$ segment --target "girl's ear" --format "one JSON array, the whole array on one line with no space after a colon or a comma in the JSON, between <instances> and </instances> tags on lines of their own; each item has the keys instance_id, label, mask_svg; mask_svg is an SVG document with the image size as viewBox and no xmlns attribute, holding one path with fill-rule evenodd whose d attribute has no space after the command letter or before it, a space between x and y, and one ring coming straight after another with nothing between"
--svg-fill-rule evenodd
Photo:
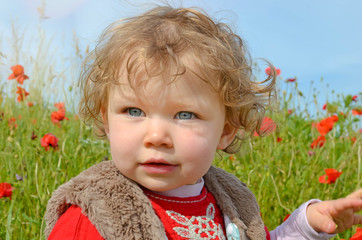
<instances>
[{"instance_id":1,"label":"girl's ear","mask_svg":"<svg viewBox=\"0 0 362 240\"><path fill-rule=\"evenodd\" d=\"M224 127L223 132L220 138L217 148L218 149L222 150L225 149L231 144L235 137L238 131L238 128L236 128L226 121Z\"/></svg>"},{"instance_id":2,"label":"girl's ear","mask_svg":"<svg viewBox=\"0 0 362 240\"><path fill-rule=\"evenodd\" d=\"M108 124L107 108L106 110L104 106L101 106L100 112L101 112L102 121L104 126L104 129L107 135L108 138L109 129Z\"/></svg>"}]
</instances>

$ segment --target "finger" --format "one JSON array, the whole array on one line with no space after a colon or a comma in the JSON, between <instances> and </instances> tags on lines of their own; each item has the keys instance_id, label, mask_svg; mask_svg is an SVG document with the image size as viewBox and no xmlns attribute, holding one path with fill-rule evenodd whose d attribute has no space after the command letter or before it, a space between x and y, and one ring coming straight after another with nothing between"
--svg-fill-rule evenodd
<instances>
[{"instance_id":1,"label":"finger","mask_svg":"<svg viewBox=\"0 0 362 240\"><path fill-rule=\"evenodd\" d=\"M354 215L353 220L353 225L355 225L362 224L362 215L356 215L358 214Z\"/></svg>"},{"instance_id":2,"label":"finger","mask_svg":"<svg viewBox=\"0 0 362 240\"><path fill-rule=\"evenodd\" d=\"M361 188L357 190L348 195L346 198L353 198L362 199L362 188Z\"/></svg>"},{"instance_id":3,"label":"finger","mask_svg":"<svg viewBox=\"0 0 362 240\"><path fill-rule=\"evenodd\" d=\"M330 234L332 234L336 232L338 227L338 226L335 222L328 218L325 218L323 222L321 223L320 227L320 231L323 232Z\"/></svg>"},{"instance_id":4,"label":"finger","mask_svg":"<svg viewBox=\"0 0 362 240\"><path fill-rule=\"evenodd\" d=\"M361 210L362 208L362 199L350 198L345 198L341 199L334 200L335 202L334 207L336 212L345 211L343 210L350 209L354 211L352 212L357 212Z\"/></svg>"},{"instance_id":5,"label":"finger","mask_svg":"<svg viewBox=\"0 0 362 240\"><path fill-rule=\"evenodd\" d=\"M321 213L317 210L311 208L315 207L318 203L309 206L309 211L308 210L307 213L308 221L310 225L314 230L318 232L333 233L337 230L337 223L335 223L332 217L327 214L323 213ZM309 212L309 216L308 217L308 212Z\"/></svg>"}]
</instances>

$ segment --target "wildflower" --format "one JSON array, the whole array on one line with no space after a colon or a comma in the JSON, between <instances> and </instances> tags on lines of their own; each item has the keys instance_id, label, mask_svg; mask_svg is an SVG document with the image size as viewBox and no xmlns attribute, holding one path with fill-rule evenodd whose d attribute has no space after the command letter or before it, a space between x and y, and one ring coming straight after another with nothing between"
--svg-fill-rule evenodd
<instances>
[{"instance_id":1,"label":"wildflower","mask_svg":"<svg viewBox=\"0 0 362 240\"><path fill-rule=\"evenodd\" d=\"M17 174L16 175L16 179L19 181L23 181L23 177L21 175Z\"/></svg>"},{"instance_id":2,"label":"wildflower","mask_svg":"<svg viewBox=\"0 0 362 240\"><path fill-rule=\"evenodd\" d=\"M10 118L8 121L8 125L11 129L19 127L18 126L16 123L16 118L14 117Z\"/></svg>"},{"instance_id":3,"label":"wildflower","mask_svg":"<svg viewBox=\"0 0 362 240\"><path fill-rule=\"evenodd\" d=\"M33 132L32 131L31 139L34 140L37 138L37 135Z\"/></svg>"},{"instance_id":4,"label":"wildflower","mask_svg":"<svg viewBox=\"0 0 362 240\"><path fill-rule=\"evenodd\" d=\"M62 102L58 102L60 103L56 103L53 105L57 108L59 109L57 110L64 109L65 109L64 103Z\"/></svg>"},{"instance_id":5,"label":"wildflower","mask_svg":"<svg viewBox=\"0 0 362 240\"><path fill-rule=\"evenodd\" d=\"M11 199L13 189L15 188L13 187L12 187L10 183L2 182L4 183L0 183L0 198L7 197L9 197Z\"/></svg>"},{"instance_id":6,"label":"wildflower","mask_svg":"<svg viewBox=\"0 0 362 240\"><path fill-rule=\"evenodd\" d=\"M50 133L47 134L46 133L40 141L41 143L41 147L42 145L47 152L51 146L52 147L56 150L58 147L58 138L52 134Z\"/></svg>"},{"instance_id":7,"label":"wildflower","mask_svg":"<svg viewBox=\"0 0 362 240\"><path fill-rule=\"evenodd\" d=\"M272 73L271 69L272 68L268 67L265 69L265 73L268 75L271 75ZM277 75L278 77L280 75L281 71L280 69L276 68L274 68Z\"/></svg>"},{"instance_id":8,"label":"wildflower","mask_svg":"<svg viewBox=\"0 0 362 240\"><path fill-rule=\"evenodd\" d=\"M17 89L16 93L20 95L17 97L17 101L20 102L24 100L29 94L24 88L17 86L18 91Z\"/></svg>"},{"instance_id":9,"label":"wildflower","mask_svg":"<svg viewBox=\"0 0 362 240\"><path fill-rule=\"evenodd\" d=\"M277 143L279 143L283 140L282 139L281 137L277 137Z\"/></svg>"},{"instance_id":10,"label":"wildflower","mask_svg":"<svg viewBox=\"0 0 362 240\"><path fill-rule=\"evenodd\" d=\"M52 112L51 115L51 120L53 123L54 124L58 125L59 128L60 126L60 121L67 120L69 119L66 117L65 116L65 110L60 109L60 110Z\"/></svg>"},{"instance_id":11,"label":"wildflower","mask_svg":"<svg viewBox=\"0 0 362 240\"><path fill-rule=\"evenodd\" d=\"M51 120L52 122L60 127L60 121L66 120L70 120L66 117L65 116L65 108L64 103L60 102L53 105L57 108L58 108L58 111L56 111L52 112L51 116Z\"/></svg>"},{"instance_id":12,"label":"wildflower","mask_svg":"<svg viewBox=\"0 0 362 240\"><path fill-rule=\"evenodd\" d=\"M308 151L308 155L310 156L314 156L315 154L316 153L312 151Z\"/></svg>"},{"instance_id":13,"label":"wildflower","mask_svg":"<svg viewBox=\"0 0 362 240\"><path fill-rule=\"evenodd\" d=\"M362 228L358 227L357 226L356 233L348 240L361 240L362 238Z\"/></svg>"},{"instance_id":14,"label":"wildflower","mask_svg":"<svg viewBox=\"0 0 362 240\"><path fill-rule=\"evenodd\" d=\"M27 102L27 104L30 108L31 107L34 105L33 102Z\"/></svg>"},{"instance_id":15,"label":"wildflower","mask_svg":"<svg viewBox=\"0 0 362 240\"><path fill-rule=\"evenodd\" d=\"M362 109L352 109L352 114L355 115L362 115Z\"/></svg>"},{"instance_id":16,"label":"wildflower","mask_svg":"<svg viewBox=\"0 0 362 240\"><path fill-rule=\"evenodd\" d=\"M326 110L327 106L327 104L324 104L322 108L322 110Z\"/></svg>"},{"instance_id":17,"label":"wildflower","mask_svg":"<svg viewBox=\"0 0 362 240\"><path fill-rule=\"evenodd\" d=\"M276 127L276 123L271 119L268 117L264 117L263 122L261 124L259 131L260 133L261 131L262 135L268 134L274 131L275 131ZM254 136L258 136L260 135L256 132L255 131Z\"/></svg>"},{"instance_id":18,"label":"wildflower","mask_svg":"<svg viewBox=\"0 0 362 240\"><path fill-rule=\"evenodd\" d=\"M290 116L293 112L293 110L289 109L288 108L288 113Z\"/></svg>"},{"instance_id":19,"label":"wildflower","mask_svg":"<svg viewBox=\"0 0 362 240\"><path fill-rule=\"evenodd\" d=\"M318 136L318 138L314 140L310 146L313 149L317 147L322 147L324 144L326 140L325 136Z\"/></svg>"},{"instance_id":20,"label":"wildflower","mask_svg":"<svg viewBox=\"0 0 362 240\"><path fill-rule=\"evenodd\" d=\"M295 82L296 80L296 78L290 78L286 79L286 82Z\"/></svg>"},{"instance_id":21,"label":"wildflower","mask_svg":"<svg viewBox=\"0 0 362 240\"><path fill-rule=\"evenodd\" d=\"M334 116L328 117L326 118L321 120L320 122L316 124L316 127L319 133L323 136L325 135L333 129L334 123L338 121L338 116L336 115L332 115Z\"/></svg>"},{"instance_id":22,"label":"wildflower","mask_svg":"<svg viewBox=\"0 0 362 240\"><path fill-rule=\"evenodd\" d=\"M335 183L335 182L340 176L343 172L342 171L340 172L334 169L330 168L331 169L325 169L326 174L319 177L319 181L320 183L324 183L328 184Z\"/></svg>"},{"instance_id":23,"label":"wildflower","mask_svg":"<svg viewBox=\"0 0 362 240\"><path fill-rule=\"evenodd\" d=\"M16 80L19 84L23 84L23 81L29 78L28 76L24 74L24 69L22 65L16 65L10 68L13 72L8 78L8 80L16 79Z\"/></svg>"},{"instance_id":24,"label":"wildflower","mask_svg":"<svg viewBox=\"0 0 362 240\"><path fill-rule=\"evenodd\" d=\"M353 95L355 96L352 96L352 101L355 101L355 103L358 96L357 95Z\"/></svg>"}]
</instances>

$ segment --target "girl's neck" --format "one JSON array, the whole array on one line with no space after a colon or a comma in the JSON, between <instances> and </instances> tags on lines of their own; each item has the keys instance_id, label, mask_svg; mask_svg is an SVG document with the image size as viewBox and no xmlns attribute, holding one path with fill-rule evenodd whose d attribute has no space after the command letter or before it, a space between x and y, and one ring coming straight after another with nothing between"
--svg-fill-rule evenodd
<instances>
[{"instance_id":1,"label":"girl's neck","mask_svg":"<svg viewBox=\"0 0 362 240\"><path fill-rule=\"evenodd\" d=\"M171 197L179 197L181 198L192 197L200 195L204 185L204 181L203 178L200 178L195 184L189 185L184 185L179 187L175 189L170 190L161 192L153 191L151 192L153 192L160 195Z\"/></svg>"}]
</instances>

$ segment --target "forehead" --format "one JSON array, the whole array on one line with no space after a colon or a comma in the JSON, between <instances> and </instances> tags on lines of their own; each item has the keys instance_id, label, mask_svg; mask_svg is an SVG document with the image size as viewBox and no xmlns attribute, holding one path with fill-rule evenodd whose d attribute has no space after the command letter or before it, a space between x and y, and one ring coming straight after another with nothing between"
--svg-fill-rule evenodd
<instances>
[{"instance_id":1,"label":"forehead","mask_svg":"<svg viewBox=\"0 0 362 240\"><path fill-rule=\"evenodd\" d=\"M122 96L135 95L141 98L155 98L156 95L158 99L168 98L185 97L192 98L197 96L207 98L215 98L219 99L219 95L213 87L207 82L202 79L196 74L190 70L186 70L182 75L176 75L164 74L150 78L147 74L138 74L133 78L128 78L125 72L122 73L117 84L112 84L109 89L110 91L110 96L120 95Z\"/></svg>"}]
</instances>

